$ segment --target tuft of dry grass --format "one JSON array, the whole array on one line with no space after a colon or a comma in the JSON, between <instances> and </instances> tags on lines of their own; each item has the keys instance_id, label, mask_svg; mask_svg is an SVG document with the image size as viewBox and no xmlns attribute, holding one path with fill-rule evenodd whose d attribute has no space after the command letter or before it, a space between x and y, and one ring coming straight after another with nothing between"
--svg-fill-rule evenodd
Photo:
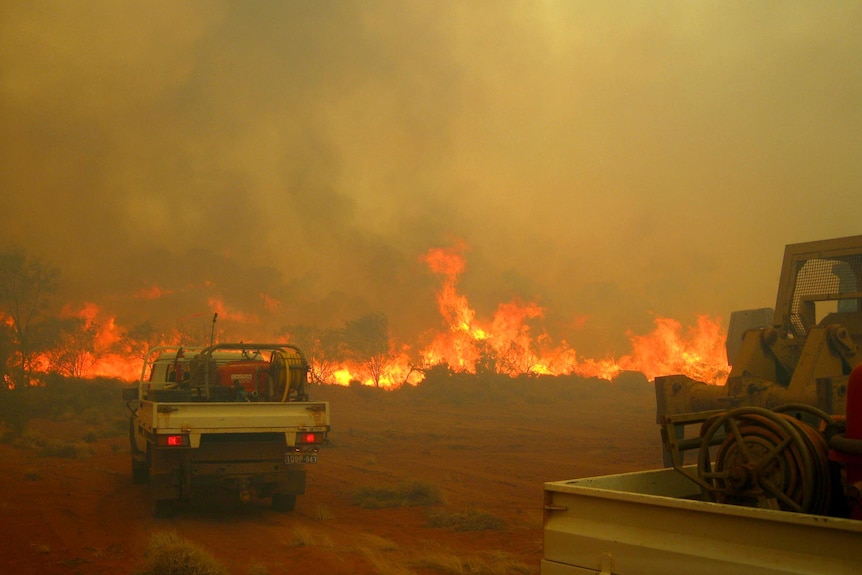
<instances>
[{"instance_id":1,"label":"tuft of dry grass","mask_svg":"<svg viewBox=\"0 0 862 575\"><path fill-rule=\"evenodd\" d=\"M430 484L414 480L403 482L398 485L385 487L369 486L355 489L351 495L351 504L364 508L372 509L402 507L428 506L442 503L442 497L438 488Z\"/></svg>"},{"instance_id":2,"label":"tuft of dry grass","mask_svg":"<svg viewBox=\"0 0 862 575\"><path fill-rule=\"evenodd\" d=\"M228 570L205 549L180 537L174 531L162 531L152 534L146 554L147 562L142 571L138 571L136 575L228 575Z\"/></svg>"},{"instance_id":3,"label":"tuft of dry grass","mask_svg":"<svg viewBox=\"0 0 862 575\"><path fill-rule=\"evenodd\" d=\"M315 543L314 537L310 531L305 528L297 527L292 530L292 536L290 541L288 544L289 547L306 547L313 546Z\"/></svg>"},{"instance_id":4,"label":"tuft of dry grass","mask_svg":"<svg viewBox=\"0 0 862 575\"><path fill-rule=\"evenodd\" d=\"M403 561L382 555L376 550L371 549L367 547L359 547L358 550L364 558L372 567L377 575L415 575L415 572L405 565Z\"/></svg>"},{"instance_id":5,"label":"tuft of dry grass","mask_svg":"<svg viewBox=\"0 0 862 575\"><path fill-rule=\"evenodd\" d=\"M290 548L298 547L313 547L332 548L334 545L329 537L325 535L316 534L304 527L296 527L291 531L292 539L285 544Z\"/></svg>"},{"instance_id":6,"label":"tuft of dry grass","mask_svg":"<svg viewBox=\"0 0 862 575\"><path fill-rule=\"evenodd\" d=\"M255 563L248 567L247 575L269 575L269 569L264 565L259 563Z\"/></svg>"},{"instance_id":7,"label":"tuft of dry grass","mask_svg":"<svg viewBox=\"0 0 862 575\"><path fill-rule=\"evenodd\" d=\"M445 551L429 551L412 561L413 566L437 571L445 574L458 575L531 575L536 571L515 559L510 555L501 551L490 552L464 558Z\"/></svg>"},{"instance_id":8,"label":"tuft of dry grass","mask_svg":"<svg viewBox=\"0 0 862 575\"><path fill-rule=\"evenodd\" d=\"M502 519L484 511L476 510L468 510L460 513L451 513L443 511L439 511L429 512L427 516L429 526L436 528L447 528L459 532L474 531L497 530L505 529L506 525Z\"/></svg>"},{"instance_id":9,"label":"tuft of dry grass","mask_svg":"<svg viewBox=\"0 0 862 575\"><path fill-rule=\"evenodd\" d=\"M70 459L85 459L93 455L93 449L85 443L78 441L70 441L47 437L37 433L27 432L22 435L16 442L19 447L34 451L41 457L56 457Z\"/></svg>"},{"instance_id":10,"label":"tuft of dry grass","mask_svg":"<svg viewBox=\"0 0 862 575\"><path fill-rule=\"evenodd\" d=\"M398 549L398 545L394 542L383 537L370 533L363 533L360 537L362 543L361 548L369 548L378 551L395 551Z\"/></svg>"},{"instance_id":11,"label":"tuft of dry grass","mask_svg":"<svg viewBox=\"0 0 862 575\"><path fill-rule=\"evenodd\" d=\"M37 471L33 470L29 470L24 473L24 479L28 481L38 481L42 479L42 475Z\"/></svg>"},{"instance_id":12,"label":"tuft of dry grass","mask_svg":"<svg viewBox=\"0 0 862 575\"><path fill-rule=\"evenodd\" d=\"M428 552L413 560L412 563L415 567L431 569L445 574L464 575L464 565L460 557L448 552L439 551L437 552Z\"/></svg>"},{"instance_id":13,"label":"tuft of dry grass","mask_svg":"<svg viewBox=\"0 0 862 575\"><path fill-rule=\"evenodd\" d=\"M314 519L320 521L325 521L334 518L329 508L325 505L320 504L317 508L314 514Z\"/></svg>"}]
</instances>

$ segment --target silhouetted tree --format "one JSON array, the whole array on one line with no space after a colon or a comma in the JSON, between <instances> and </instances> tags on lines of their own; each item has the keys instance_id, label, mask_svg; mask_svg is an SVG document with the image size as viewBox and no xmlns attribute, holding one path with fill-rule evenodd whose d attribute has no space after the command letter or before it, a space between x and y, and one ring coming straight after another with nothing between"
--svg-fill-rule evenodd
<instances>
[{"instance_id":1,"label":"silhouetted tree","mask_svg":"<svg viewBox=\"0 0 862 575\"><path fill-rule=\"evenodd\" d=\"M38 323L46 308L49 298L57 291L59 275L58 270L16 248L0 250L0 309L10 320L14 346L14 351L8 359L16 364L10 374L15 386L29 384L31 378L38 339L36 335Z\"/></svg>"},{"instance_id":2,"label":"silhouetted tree","mask_svg":"<svg viewBox=\"0 0 862 575\"><path fill-rule=\"evenodd\" d=\"M159 345L168 339L164 334L159 333L149 320L141 323L133 325L125 331L124 336L111 346L111 351L120 355L133 356L145 361L149 348Z\"/></svg>"},{"instance_id":3,"label":"silhouetted tree","mask_svg":"<svg viewBox=\"0 0 862 575\"><path fill-rule=\"evenodd\" d=\"M219 331L208 317L204 322L198 319L192 320L187 319L178 321L175 328L175 337L179 344L187 347L192 346L208 346L212 338L216 344L219 340Z\"/></svg>"},{"instance_id":4,"label":"silhouetted tree","mask_svg":"<svg viewBox=\"0 0 862 575\"><path fill-rule=\"evenodd\" d=\"M5 321L3 317L0 317L0 389L7 389L9 383L6 378L8 371L8 366L14 352L14 338L11 326Z\"/></svg>"},{"instance_id":5,"label":"silhouetted tree","mask_svg":"<svg viewBox=\"0 0 862 575\"><path fill-rule=\"evenodd\" d=\"M344 342L354 360L364 364L367 368L376 387L379 387L382 370L390 356L389 328L387 317L381 313L372 313L346 323L344 330Z\"/></svg>"},{"instance_id":6,"label":"silhouetted tree","mask_svg":"<svg viewBox=\"0 0 862 575\"><path fill-rule=\"evenodd\" d=\"M344 359L343 331L336 329L320 329L305 325L297 324L283 328L281 335L288 337L289 343L300 348L310 366L310 378L313 383L331 383L335 372Z\"/></svg>"},{"instance_id":7,"label":"silhouetted tree","mask_svg":"<svg viewBox=\"0 0 862 575\"><path fill-rule=\"evenodd\" d=\"M423 385L449 381L453 376L454 373L449 364L444 362L423 368L415 368L424 375Z\"/></svg>"},{"instance_id":8,"label":"silhouetted tree","mask_svg":"<svg viewBox=\"0 0 862 575\"><path fill-rule=\"evenodd\" d=\"M49 361L50 370L69 377L82 378L89 375L94 362L94 348L95 338L98 332L98 326L92 323L88 325L85 319L79 318L69 318L58 321L59 325L53 344L49 346L45 353Z\"/></svg>"},{"instance_id":9,"label":"silhouetted tree","mask_svg":"<svg viewBox=\"0 0 862 575\"><path fill-rule=\"evenodd\" d=\"M474 367L476 375L487 375L497 373L497 357L493 348L487 340L477 340L474 344L478 354L478 358Z\"/></svg>"},{"instance_id":10,"label":"silhouetted tree","mask_svg":"<svg viewBox=\"0 0 862 575\"><path fill-rule=\"evenodd\" d=\"M533 360L534 356L530 351L517 342L509 342L509 346L496 352L496 372L500 374L505 374L512 377L524 374L529 374L534 365Z\"/></svg>"}]
</instances>

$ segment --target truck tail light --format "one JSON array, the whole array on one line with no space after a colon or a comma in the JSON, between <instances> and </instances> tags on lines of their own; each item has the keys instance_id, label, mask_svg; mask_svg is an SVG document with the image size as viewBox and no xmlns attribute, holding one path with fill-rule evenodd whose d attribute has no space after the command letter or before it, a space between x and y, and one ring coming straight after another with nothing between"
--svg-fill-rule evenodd
<instances>
[{"instance_id":1,"label":"truck tail light","mask_svg":"<svg viewBox=\"0 0 862 575\"><path fill-rule=\"evenodd\" d=\"M163 447L187 447L190 445L189 436L186 434L172 434L168 435L157 435L157 445Z\"/></svg>"},{"instance_id":2,"label":"truck tail light","mask_svg":"<svg viewBox=\"0 0 862 575\"><path fill-rule=\"evenodd\" d=\"M297 444L310 444L323 443L325 438L325 434L321 432L302 432L297 434Z\"/></svg>"}]
</instances>

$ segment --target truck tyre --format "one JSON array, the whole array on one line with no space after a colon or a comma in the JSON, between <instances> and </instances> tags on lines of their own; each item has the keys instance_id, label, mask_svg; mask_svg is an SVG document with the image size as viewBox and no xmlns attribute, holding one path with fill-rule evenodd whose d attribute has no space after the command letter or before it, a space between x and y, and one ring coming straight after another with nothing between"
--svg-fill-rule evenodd
<instances>
[{"instance_id":1,"label":"truck tyre","mask_svg":"<svg viewBox=\"0 0 862 575\"><path fill-rule=\"evenodd\" d=\"M174 516L174 505L175 501L171 499L156 499L152 501L152 513L155 518L169 518Z\"/></svg>"},{"instance_id":2,"label":"truck tyre","mask_svg":"<svg viewBox=\"0 0 862 575\"><path fill-rule=\"evenodd\" d=\"M294 510L296 502L296 494L277 494L272 495L272 506L273 510L281 512L289 512Z\"/></svg>"},{"instance_id":3,"label":"truck tyre","mask_svg":"<svg viewBox=\"0 0 862 575\"><path fill-rule=\"evenodd\" d=\"M133 455L131 458L133 484L144 484L148 482L149 478L149 468L146 461L137 461Z\"/></svg>"},{"instance_id":4,"label":"truck tyre","mask_svg":"<svg viewBox=\"0 0 862 575\"><path fill-rule=\"evenodd\" d=\"M136 446L134 431L134 416L130 420L130 427L129 434L131 457L131 466L133 483L138 484L143 484L147 482L149 478L149 466L146 458L142 461L137 460L135 456L142 453L138 450Z\"/></svg>"}]
</instances>

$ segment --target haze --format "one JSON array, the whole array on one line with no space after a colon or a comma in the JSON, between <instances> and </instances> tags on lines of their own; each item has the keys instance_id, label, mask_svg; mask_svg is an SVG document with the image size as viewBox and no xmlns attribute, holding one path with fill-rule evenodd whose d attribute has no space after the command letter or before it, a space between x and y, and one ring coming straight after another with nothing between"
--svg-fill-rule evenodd
<instances>
[{"instance_id":1,"label":"haze","mask_svg":"<svg viewBox=\"0 0 862 575\"><path fill-rule=\"evenodd\" d=\"M18 245L62 269L60 301L74 307L93 302L123 326L146 320L167 324L190 318L206 326L217 308L226 319L273 331L292 323L336 325L366 313L385 312L396 340L410 344L441 325L433 295L442 282L422 260L431 248L460 249L467 260L458 287L482 317L507 300L536 302L545 309L542 329L591 356L626 353L629 335L648 332L659 315L692 324L699 313L726 319L733 309L773 306L784 244L858 234L862 217L862 5L858 2L692 2L490 1L246 2L6 1L0 7L0 246Z\"/></svg>"}]
</instances>

